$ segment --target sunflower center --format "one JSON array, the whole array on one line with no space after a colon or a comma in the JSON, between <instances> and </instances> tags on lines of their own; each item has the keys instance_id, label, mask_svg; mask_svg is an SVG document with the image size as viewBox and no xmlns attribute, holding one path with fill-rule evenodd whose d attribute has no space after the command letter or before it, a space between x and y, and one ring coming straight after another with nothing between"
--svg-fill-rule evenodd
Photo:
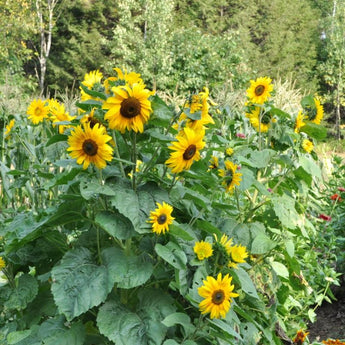
<instances>
[{"instance_id":1,"label":"sunflower center","mask_svg":"<svg viewBox=\"0 0 345 345\"><path fill-rule=\"evenodd\" d=\"M88 139L84 141L83 146L82 145L83 150L87 155L92 156L96 155L98 150L98 146L93 140L89 139Z\"/></svg>"},{"instance_id":2,"label":"sunflower center","mask_svg":"<svg viewBox=\"0 0 345 345\"><path fill-rule=\"evenodd\" d=\"M167 218L166 214L161 214L157 219L157 221L159 225L163 225L167 220Z\"/></svg>"},{"instance_id":3,"label":"sunflower center","mask_svg":"<svg viewBox=\"0 0 345 345\"><path fill-rule=\"evenodd\" d=\"M141 109L141 105L139 100L134 97L130 97L126 99L121 103L120 114L126 118L133 118L140 114Z\"/></svg>"},{"instance_id":4,"label":"sunflower center","mask_svg":"<svg viewBox=\"0 0 345 345\"><path fill-rule=\"evenodd\" d=\"M222 304L225 299L225 295L223 290L216 290L212 295L212 302L217 305Z\"/></svg>"},{"instance_id":5,"label":"sunflower center","mask_svg":"<svg viewBox=\"0 0 345 345\"><path fill-rule=\"evenodd\" d=\"M101 122L99 120L93 117L89 117L88 121L90 125L91 130L96 124L99 124L100 126Z\"/></svg>"},{"instance_id":6,"label":"sunflower center","mask_svg":"<svg viewBox=\"0 0 345 345\"><path fill-rule=\"evenodd\" d=\"M264 93L265 89L266 88L262 85L258 85L255 89L254 91L256 96L260 96Z\"/></svg>"},{"instance_id":7,"label":"sunflower center","mask_svg":"<svg viewBox=\"0 0 345 345\"><path fill-rule=\"evenodd\" d=\"M36 107L34 111L34 112L36 116L40 116L42 112L42 110L38 107Z\"/></svg>"},{"instance_id":8,"label":"sunflower center","mask_svg":"<svg viewBox=\"0 0 345 345\"><path fill-rule=\"evenodd\" d=\"M314 107L307 107L306 109L305 107L305 112L306 112L310 121L314 120L316 117L317 113L317 109Z\"/></svg>"},{"instance_id":9,"label":"sunflower center","mask_svg":"<svg viewBox=\"0 0 345 345\"><path fill-rule=\"evenodd\" d=\"M183 158L184 160L188 160L192 159L196 152L196 147L193 143L192 145L189 145L187 149L184 151Z\"/></svg>"},{"instance_id":10,"label":"sunflower center","mask_svg":"<svg viewBox=\"0 0 345 345\"><path fill-rule=\"evenodd\" d=\"M233 171L231 170L227 170L226 173L225 183L229 186L232 183L233 179Z\"/></svg>"},{"instance_id":11,"label":"sunflower center","mask_svg":"<svg viewBox=\"0 0 345 345\"><path fill-rule=\"evenodd\" d=\"M265 124L269 124L271 120L271 115L268 113L264 113L263 117L262 115L261 123Z\"/></svg>"}]
</instances>

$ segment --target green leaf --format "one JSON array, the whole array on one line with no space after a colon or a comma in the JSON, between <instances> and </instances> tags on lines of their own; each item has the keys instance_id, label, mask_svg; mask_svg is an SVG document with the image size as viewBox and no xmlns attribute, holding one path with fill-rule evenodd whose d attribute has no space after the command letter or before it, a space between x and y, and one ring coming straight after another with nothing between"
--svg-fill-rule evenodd
<instances>
[{"instance_id":1,"label":"green leaf","mask_svg":"<svg viewBox=\"0 0 345 345\"><path fill-rule=\"evenodd\" d=\"M47 182L45 186L46 189L49 189L55 186L67 184L75 178L81 170L81 168L73 168L70 170L66 170L56 175L56 178L51 181Z\"/></svg>"},{"instance_id":2,"label":"green leaf","mask_svg":"<svg viewBox=\"0 0 345 345\"><path fill-rule=\"evenodd\" d=\"M17 331L9 333L7 337L7 343L10 345L12 345L17 344L23 340L24 340L31 336L32 330L25 330L23 331Z\"/></svg>"},{"instance_id":3,"label":"green leaf","mask_svg":"<svg viewBox=\"0 0 345 345\"><path fill-rule=\"evenodd\" d=\"M259 297L257 293L257 291L250 277L247 272L240 267L238 268L233 270L233 275L236 275L241 285L242 290L249 295L254 298L259 299Z\"/></svg>"},{"instance_id":4,"label":"green leaf","mask_svg":"<svg viewBox=\"0 0 345 345\"><path fill-rule=\"evenodd\" d=\"M264 254L268 252L274 248L274 247L278 244L274 242L263 233L259 233L253 240L250 252L252 254Z\"/></svg>"},{"instance_id":5,"label":"green leaf","mask_svg":"<svg viewBox=\"0 0 345 345\"><path fill-rule=\"evenodd\" d=\"M18 283L15 289L11 293L10 297L5 303L6 308L16 310L21 310L26 308L27 304L34 300L38 292L38 283L36 279L32 276L28 274L21 275L18 280Z\"/></svg>"},{"instance_id":6,"label":"green leaf","mask_svg":"<svg viewBox=\"0 0 345 345\"><path fill-rule=\"evenodd\" d=\"M80 183L80 192L83 198L87 200L89 200L99 194L110 196L114 196L115 195L115 191L108 185L102 185L98 182L94 181L82 180Z\"/></svg>"},{"instance_id":7,"label":"green leaf","mask_svg":"<svg viewBox=\"0 0 345 345\"><path fill-rule=\"evenodd\" d=\"M275 214L279 219L283 226L289 228L289 229L293 229L296 227L299 216L295 208L295 200L287 195L285 194L282 196L272 196L271 200Z\"/></svg>"},{"instance_id":8,"label":"green leaf","mask_svg":"<svg viewBox=\"0 0 345 345\"><path fill-rule=\"evenodd\" d=\"M66 143L68 136L66 135L61 134L57 134L53 136L48 140L48 142L46 144L47 147L57 142L65 141Z\"/></svg>"},{"instance_id":9,"label":"green leaf","mask_svg":"<svg viewBox=\"0 0 345 345\"><path fill-rule=\"evenodd\" d=\"M276 273L279 276L283 278L288 279L289 277L289 273L287 268L286 267L286 266L279 262L274 261L270 263L273 269Z\"/></svg>"},{"instance_id":10,"label":"green leaf","mask_svg":"<svg viewBox=\"0 0 345 345\"><path fill-rule=\"evenodd\" d=\"M147 344L145 333L146 332L144 324L138 315L132 312L127 309L117 301L111 300L113 301L106 302L99 310L97 317L97 325L101 333L118 345L130 345Z\"/></svg>"},{"instance_id":11,"label":"green leaf","mask_svg":"<svg viewBox=\"0 0 345 345\"><path fill-rule=\"evenodd\" d=\"M150 98L151 102L151 106L153 111L150 121L156 125L162 126L166 126L171 122L174 117L174 113L158 95L154 95Z\"/></svg>"},{"instance_id":12,"label":"green leaf","mask_svg":"<svg viewBox=\"0 0 345 345\"><path fill-rule=\"evenodd\" d=\"M313 159L308 157L302 156L304 157L300 157L299 162L299 163L304 170L313 177L314 176L320 179L321 181L322 177L321 170L319 165L317 165Z\"/></svg>"},{"instance_id":13,"label":"green leaf","mask_svg":"<svg viewBox=\"0 0 345 345\"><path fill-rule=\"evenodd\" d=\"M227 323L219 319L209 319L208 322L219 329L220 329L228 335L237 339L242 340L241 336Z\"/></svg>"},{"instance_id":14,"label":"green leaf","mask_svg":"<svg viewBox=\"0 0 345 345\"><path fill-rule=\"evenodd\" d=\"M95 98L101 98L102 100L106 100L106 95L101 92L93 91L91 90L86 86L81 83L80 82L80 86L85 93ZM83 102L84 104L86 103L84 102Z\"/></svg>"},{"instance_id":15,"label":"green leaf","mask_svg":"<svg viewBox=\"0 0 345 345\"><path fill-rule=\"evenodd\" d=\"M171 234L176 237L180 238L184 240L189 241L197 240L197 238L190 227L186 224L182 224L176 225L178 224L174 223L170 225L169 230L170 234Z\"/></svg>"},{"instance_id":16,"label":"green leaf","mask_svg":"<svg viewBox=\"0 0 345 345\"><path fill-rule=\"evenodd\" d=\"M155 250L158 255L170 264L175 268L180 269L185 269L186 267L187 259L186 255L182 249L175 243L171 242L169 242L164 246L158 243L155 247Z\"/></svg>"},{"instance_id":17,"label":"green leaf","mask_svg":"<svg viewBox=\"0 0 345 345\"><path fill-rule=\"evenodd\" d=\"M90 111L94 108L100 108L102 107L102 103L98 101L94 100L88 100L86 101L80 102L76 102L76 106L81 109L85 111Z\"/></svg>"},{"instance_id":18,"label":"green leaf","mask_svg":"<svg viewBox=\"0 0 345 345\"><path fill-rule=\"evenodd\" d=\"M108 248L102 251L102 257L104 264L107 268L109 276L110 282L116 283L119 288L129 289L135 287L142 285L150 278L153 272L153 266L151 262L145 254L138 256L127 256L122 249L116 248Z\"/></svg>"},{"instance_id":19,"label":"green leaf","mask_svg":"<svg viewBox=\"0 0 345 345\"><path fill-rule=\"evenodd\" d=\"M287 252L291 259L292 258L294 257L295 249L294 241L292 240L286 240L285 243L285 247Z\"/></svg>"},{"instance_id":20,"label":"green leaf","mask_svg":"<svg viewBox=\"0 0 345 345\"><path fill-rule=\"evenodd\" d=\"M312 138L316 139L317 140L322 140L326 138L327 136L327 128L323 126L310 122L307 123L307 124L300 128L300 132L304 132L305 133Z\"/></svg>"},{"instance_id":21,"label":"green leaf","mask_svg":"<svg viewBox=\"0 0 345 345\"><path fill-rule=\"evenodd\" d=\"M242 157L239 158L240 162L244 162L243 163L255 168L264 168L268 165L272 158L272 157L276 155L276 151L269 149L264 149L261 151L252 151L250 154L250 158L248 159L242 159Z\"/></svg>"},{"instance_id":22,"label":"green leaf","mask_svg":"<svg viewBox=\"0 0 345 345\"><path fill-rule=\"evenodd\" d=\"M112 236L119 239L127 239L131 237L135 236L136 233L130 220L121 214L108 211L103 211L96 214L95 221L99 226Z\"/></svg>"},{"instance_id":23,"label":"green leaf","mask_svg":"<svg viewBox=\"0 0 345 345\"><path fill-rule=\"evenodd\" d=\"M85 328L81 322L73 323L70 328L65 326L65 318L61 315L54 318L48 320L42 323L39 328L38 335L42 340L45 345L83 345L85 338Z\"/></svg>"},{"instance_id":24,"label":"green leaf","mask_svg":"<svg viewBox=\"0 0 345 345\"><path fill-rule=\"evenodd\" d=\"M179 312L178 312L171 314L165 318L162 322L166 327L171 327L177 325L181 325L183 328L185 332L185 336L187 336L193 333L195 329L195 327L191 322L190 318L187 314Z\"/></svg>"},{"instance_id":25,"label":"green leaf","mask_svg":"<svg viewBox=\"0 0 345 345\"><path fill-rule=\"evenodd\" d=\"M52 269L52 291L55 302L60 312L64 314L69 321L87 311L91 308L98 305L104 301L113 286L113 282L108 277L107 267L95 265L91 252L87 249L82 247L70 251L66 253L59 264Z\"/></svg>"}]
</instances>

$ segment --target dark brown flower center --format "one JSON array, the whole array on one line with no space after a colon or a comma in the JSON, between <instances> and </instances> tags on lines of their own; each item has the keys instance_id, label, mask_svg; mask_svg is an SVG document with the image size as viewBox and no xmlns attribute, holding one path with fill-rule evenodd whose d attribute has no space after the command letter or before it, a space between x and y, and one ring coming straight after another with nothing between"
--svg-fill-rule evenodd
<instances>
[{"instance_id":1,"label":"dark brown flower center","mask_svg":"<svg viewBox=\"0 0 345 345\"><path fill-rule=\"evenodd\" d=\"M230 168L228 171L227 169L225 176L226 176L225 181L225 182L227 185L228 186L232 183L233 179L233 172Z\"/></svg>"},{"instance_id":2,"label":"dark brown flower center","mask_svg":"<svg viewBox=\"0 0 345 345\"><path fill-rule=\"evenodd\" d=\"M192 145L189 145L188 147L185 151L183 155L183 159L185 160L189 160L192 159L196 152L196 147L193 143Z\"/></svg>"},{"instance_id":3,"label":"dark brown flower center","mask_svg":"<svg viewBox=\"0 0 345 345\"><path fill-rule=\"evenodd\" d=\"M270 113L264 113L261 120L261 123L265 124L269 124L271 120L272 117Z\"/></svg>"},{"instance_id":4,"label":"dark brown flower center","mask_svg":"<svg viewBox=\"0 0 345 345\"><path fill-rule=\"evenodd\" d=\"M121 115L126 118L133 118L139 114L140 114L141 109L141 105L139 100L134 97L130 97L122 101L120 111Z\"/></svg>"},{"instance_id":5,"label":"dark brown flower center","mask_svg":"<svg viewBox=\"0 0 345 345\"><path fill-rule=\"evenodd\" d=\"M167 220L167 218L166 214L161 214L157 219L157 221L159 225L163 225Z\"/></svg>"},{"instance_id":6,"label":"dark brown flower center","mask_svg":"<svg viewBox=\"0 0 345 345\"><path fill-rule=\"evenodd\" d=\"M315 107L307 106L309 107L305 107L304 110L306 114L307 115L309 120L311 121L315 119L317 114L317 108Z\"/></svg>"},{"instance_id":7,"label":"dark brown flower center","mask_svg":"<svg viewBox=\"0 0 345 345\"><path fill-rule=\"evenodd\" d=\"M258 85L255 89L255 91L254 91L256 96L260 96L264 93L265 89L266 88L262 85Z\"/></svg>"},{"instance_id":8,"label":"dark brown flower center","mask_svg":"<svg viewBox=\"0 0 345 345\"><path fill-rule=\"evenodd\" d=\"M88 139L84 141L83 146L82 145L83 150L87 155L92 156L96 155L98 150L98 146L92 139Z\"/></svg>"},{"instance_id":9,"label":"dark brown flower center","mask_svg":"<svg viewBox=\"0 0 345 345\"><path fill-rule=\"evenodd\" d=\"M216 290L212 295L212 302L217 305L222 304L225 299L225 295L223 290Z\"/></svg>"},{"instance_id":10,"label":"dark brown flower center","mask_svg":"<svg viewBox=\"0 0 345 345\"><path fill-rule=\"evenodd\" d=\"M91 129L97 124L101 125L101 123L98 119L93 117L89 117L88 120Z\"/></svg>"}]
</instances>

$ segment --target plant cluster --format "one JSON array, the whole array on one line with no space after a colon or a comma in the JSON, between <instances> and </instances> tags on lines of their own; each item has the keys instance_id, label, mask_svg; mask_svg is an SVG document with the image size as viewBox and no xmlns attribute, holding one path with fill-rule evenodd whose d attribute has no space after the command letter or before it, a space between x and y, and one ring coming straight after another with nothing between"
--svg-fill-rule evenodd
<instances>
[{"instance_id":1,"label":"plant cluster","mask_svg":"<svg viewBox=\"0 0 345 345\"><path fill-rule=\"evenodd\" d=\"M324 138L325 130L320 124L323 114L322 106L314 96L306 96L295 113L289 114L274 106L274 84L267 76L250 81L242 117L213 103L207 88L188 97L179 107L168 105L154 92L148 89L139 74L115 68L115 74L106 77L98 70L87 73L80 85L80 99L71 110L58 99L34 99L28 107L26 117L16 113L6 124L0 170L2 176L0 266L4 275L0 287L0 343L5 344L29 345L38 344L162 344L166 345L183 344L281 344L292 339L308 320L314 318L314 303L325 299L329 291L328 279L338 280L335 271L318 260L318 250L310 244L325 221L318 218L321 205L309 203L322 178L316 154L313 150L314 141Z\"/></svg>"}]
</instances>

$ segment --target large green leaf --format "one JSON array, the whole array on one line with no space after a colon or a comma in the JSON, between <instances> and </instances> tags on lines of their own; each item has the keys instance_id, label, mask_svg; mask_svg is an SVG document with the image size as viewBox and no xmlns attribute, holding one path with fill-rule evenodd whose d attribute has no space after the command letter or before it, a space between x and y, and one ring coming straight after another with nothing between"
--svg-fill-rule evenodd
<instances>
[{"instance_id":1,"label":"large green leaf","mask_svg":"<svg viewBox=\"0 0 345 345\"><path fill-rule=\"evenodd\" d=\"M100 184L99 181L90 180L92 181L85 180L80 181L80 192L84 199L89 200L93 197L97 196L99 194L110 196L114 196L115 195L115 191L109 186Z\"/></svg>"},{"instance_id":2,"label":"large green leaf","mask_svg":"<svg viewBox=\"0 0 345 345\"><path fill-rule=\"evenodd\" d=\"M303 132L307 134L311 137L317 140L322 140L326 138L327 136L327 128L323 126L310 122L309 122L300 128L300 132Z\"/></svg>"},{"instance_id":3,"label":"large green leaf","mask_svg":"<svg viewBox=\"0 0 345 345\"><path fill-rule=\"evenodd\" d=\"M276 215L279 219L283 226L290 229L294 229L296 227L299 216L295 208L295 200L287 195L285 194L282 196L273 196L271 199L274 211Z\"/></svg>"},{"instance_id":4,"label":"large green leaf","mask_svg":"<svg viewBox=\"0 0 345 345\"><path fill-rule=\"evenodd\" d=\"M113 282L108 278L108 272L106 266L98 266L94 261L91 252L87 249L81 247L67 252L59 264L53 268L52 273L53 282L52 287L52 291L55 302L60 312L66 316L67 320L71 320L75 317L80 315L93 307L98 305L104 301L111 290L113 286Z\"/></svg>"},{"instance_id":5,"label":"large green leaf","mask_svg":"<svg viewBox=\"0 0 345 345\"><path fill-rule=\"evenodd\" d=\"M254 298L259 299L259 297L257 293L257 291L250 277L246 271L239 267L238 269L234 270L233 271L233 275L237 277L241 285L242 290L249 295Z\"/></svg>"},{"instance_id":6,"label":"large green leaf","mask_svg":"<svg viewBox=\"0 0 345 345\"><path fill-rule=\"evenodd\" d=\"M186 336L187 336L193 333L195 329L195 327L191 322L190 318L187 314L179 312L178 312L171 314L165 318L162 322L165 326L170 327L172 327L176 325L179 325L183 327Z\"/></svg>"},{"instance_id":7,"label":"large green leaf","mask_svg":"<svg viewBox=\"0 0 345 345\"><path fill-rule=\"evenodd\" d=\"M134 236L136 233L130 220L121 214L108 211L103 211L96 214L95 221L96 223L109 234L114 237L120 239L127 239Z\"/></svg>"},{"instance_id":8,"label":"large green leaf","mask_svg":"<svg viewBox=\"0 0 345 345\"><path fill-rule=\"evenodd\" d=\"M6 308L16 310L21 310L26 308L27 304L33 300L36 296L38 292L38 283L36 279L32 276L28 274L23 274L25 275L20 276L18 280L17 286L13 289L9 298L5 303Z\"/></svg>"},{"instance_id":9,"label":"large green leaf","mask_svg":"<svg viewBox=\"0 0 345 345\"><path fill-rule=\"evenodd\" d=\"M259 233L254 239L251 246L251 251L250 249L251 254L264 254L266 253L275 247L277 244L269 238L263 233Z\"/></svg>"},{"instance_id":10,"label":"large green leaf","mask_svg":"<svg viewBox=\"0 0 345 345\"><path fill-rule=\"evenodd\" d=\"M129 345L148 344L145 335L146 332L145 325L139 316L127 309L117 301L111 300L113 301L106 302L99 310L97 317L97 325L101 333L116 344L119 345Z\"/></svg>"},{"instance_id":11,"label":"large green leaf","mask_svg":"<svg viewBox=\"0 0 345 345\"><path fill-rule=\"evenodd\" d=\"M170 264L175 268L180 269L185 269L186 267L187 259L186 255L182 249L175 243L171 242L169 242L164 246L158 243L155 247L155 250L158 255Z\"/></svg>"},{"instance_id":12,"label":"large green leaf","mask_svg":"<svg viewBox=\"0 0 345 345\"><path fill-rule=\"evenodd\" d=\"M153 266L151 262L146 255L134 256L127 256L123 250L118 248L108 248L102 251L102 256L104 264L107 268L108 272L110 278L113 283L117 283L117 287L121 288L128 289L139 286L143 284L149 279L153 272Z\"/></svg>"},{"instance_id":13,"label":"large green leaf","mask_svg":"<svg viewBox=\"0 0 345 345\"><path fill-rule=\"evenodd\" d=\"M155 95L150 98L152 107L153 113L151 117L150 122L161 127L163 126L166 127L172 120L174 116L174 114L173 110L169 108L166 104L158 95Z\"/></svg>"}]
</instances>

